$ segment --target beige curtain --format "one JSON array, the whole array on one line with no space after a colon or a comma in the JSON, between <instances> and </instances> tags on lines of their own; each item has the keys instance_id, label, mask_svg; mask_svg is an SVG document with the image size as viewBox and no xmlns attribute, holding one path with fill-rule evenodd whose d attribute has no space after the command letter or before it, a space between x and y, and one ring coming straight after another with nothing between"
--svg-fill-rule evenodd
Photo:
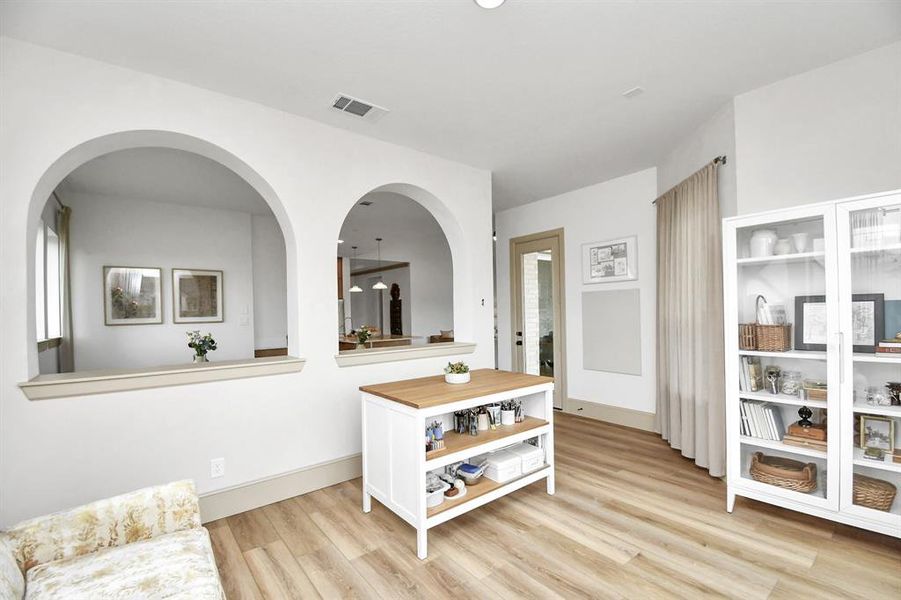
<instances>
[{"instance_id":1,"label":"beige curtain","mask_svg":"<svg viewBox=\"0 0 901 600\"><path fill-rule=\"evenodd\" d=\"M657 430L671 446L709 471L712 476L723 476L725 472L725 415L721 229L716 166L711 163L657 199Z\"/></svg>"},{"instance_id":2,"label":"beige curtain","mask_svg":"<svg viewBox=\"0 0 901 600\"><path fill-rule=\"evenodd\" d=\"M61 313L61 339L59 349L59 372L65 373L74 371L74 343L72 329L71 279L70 274L70 224L71 208L62 204L57 214L57 233L59 241L60 265L60 289Z\"/></svg>"}]
</instances>

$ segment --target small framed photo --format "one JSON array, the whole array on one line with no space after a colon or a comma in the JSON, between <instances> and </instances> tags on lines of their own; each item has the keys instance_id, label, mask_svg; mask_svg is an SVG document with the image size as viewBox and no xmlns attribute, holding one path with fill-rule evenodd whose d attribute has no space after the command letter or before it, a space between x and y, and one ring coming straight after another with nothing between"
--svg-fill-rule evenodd
<instances>
[{"instance_id":1,"label":"small framed photo","mask_svg":"<svg viewBox=\"0 0 901 600\"><path fill-rule=\"evenodd\" d=\"M220 322L224 321L223 300L223 271L216 270L172 269L173 298L173 323L189 323Z\"/></svg>"},{"instance_id":2,"label":"small framed photo","mask_svg":"<svg viewBox=\"0 0 901 600\"><path fill-rule=\"evenodd\" d=\"M794 350L825 351L828 338L827 306L824 295L816 296L795 296L795 324L794 329L795 337Z\"/></svg>"},{"instance_id":3,"label":"small framed photo","mask_svg":"<svg viewBox=\"0 0 901 600\"><path fill-rule=\"evenodd\" d=\"M877 448L891 454L894 450L894 422L892 418L867 415L860 415L860 439L859 444L861 448Z\"/></svg>"},{"instance_id":4,"label":"small framed photo","mask_svg":"<svg viewBox=\"0 0 901 600\"><path fill-rule=\"evenodd\" d=\"M637 258L637 235L619 239L583 244L582 251L583 284L601 283L634 280L638 278Z\"/></svg>"},{"instance_id":5,"label":"small framed photo","mask_svg":"<svg viewBox=\"0 0 901 600\"><path fill-rule=\"evenodd\" d=\"M162 324L161 292L161 268L103 266L104 320L106 326L127 325Z\"/></svg>"}]
</instances>

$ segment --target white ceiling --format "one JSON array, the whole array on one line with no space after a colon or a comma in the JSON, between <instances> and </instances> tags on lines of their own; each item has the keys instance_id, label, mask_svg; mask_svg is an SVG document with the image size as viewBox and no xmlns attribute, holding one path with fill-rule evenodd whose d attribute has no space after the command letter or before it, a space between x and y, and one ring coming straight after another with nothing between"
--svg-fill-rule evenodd
<instances>
[{"instance_id":1,"label":"white ceiling","mask_svg":"<svg viewBox=\"0 0 901 600\"><path fill-rule=\"evenodd\" d=\"M78 167L62 181L58 189L62 198L71 193L83 193L231 210L254 214L272 216L271 210L263 198L242 178L221 164L193 153L167 148L140 148L113 152L96 158Z\"/></svg>"},{"instance_id":2,"label":"white ceiling","mask_svg":"<svg viewBox=\"0 0 901 600\"><path fill-rule=\"evenodd\" d=\"M6 0L0 10L0 33L205 87L493 171L495 208L506 208L653 166L674 144L732 96L800 72L901 39L901 1L619 1L509 0L496 10L481 10L470 0L372 2L368 1L220 2ZM392 110L377 123L369 123L328 107L337 92L348 93ZM638 84L646 93L628 101L620 93Z\"/></svg>"}]
</instances>

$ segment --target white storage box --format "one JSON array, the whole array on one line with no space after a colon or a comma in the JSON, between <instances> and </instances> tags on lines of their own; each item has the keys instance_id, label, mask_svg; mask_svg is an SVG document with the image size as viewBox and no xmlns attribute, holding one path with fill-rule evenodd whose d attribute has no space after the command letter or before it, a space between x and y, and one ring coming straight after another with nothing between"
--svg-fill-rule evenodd
<instances>
[{"instance_id":1,"label":"white storage box","mask_svg":"<svg viewBox=\"0 0 901 600\"><path fill-rule=\"evenodd\" d=\"M506 449L521 458L521 470L523 474L529 473L538 469L544 465L545 461L545 455L543 449L527 443L521 443Z\"/></svg>"},{"instance_id":2,"label":"white storage box","mask_svg":"<svg viewBox=\"0 0 901 600\"><path fill-rule=\"evenodd\" d=\"M518 477L522 474L522 461L520 456L508 450L500 450L489 454L487 462L487 468L484 476L499 483L504 483L512 480Z\"/></svg>"}]
</instances>

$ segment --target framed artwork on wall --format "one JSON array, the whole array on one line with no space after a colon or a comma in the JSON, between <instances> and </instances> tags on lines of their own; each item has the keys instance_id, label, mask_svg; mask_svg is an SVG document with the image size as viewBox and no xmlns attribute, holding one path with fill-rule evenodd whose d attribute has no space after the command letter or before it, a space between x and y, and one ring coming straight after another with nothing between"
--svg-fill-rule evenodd
<instances>
[{"instance_id":1,"label":"framed artwork on wall","mask_svg":"<svg viewBox=\"0 0 901 600\"><path fill-rule=\"evenodd\" d=\"M633 280L638 279L637 258L637 236L631 236L626 238L582 244L582 253L583 284L602 283Z\"/></svg>"},{"instance_id":2,"label":"framed artwork on wall","mask_svg":"<svg viewBox=\"0 0 901 600\"><path fill-rule=\"evenodd\" d=\"M223 271L216 270L172 269L173 298L173 323L189 323L220 322L224 321L223 300Z\"/></svg>"},{"instance_id":3,"label":"framed artwork on wall","mask_svg":"<svg viewBox=\"0 0 901 600\"><path fill-rule=\"evenodd\" d=\"M884 336L884 294L852 294L853 352L874 353L877 346ZM826 299L824 295L795 297L795 350L825 351L827 342Z\"/></svg>"},{"instance_id":4,"label":"framed artwork on wall","mask_svg":"<svg viewBox=\"0 0 901 600\"><path fill-rule=\"evenodd\" d=\"M123 325L162 324L161 291L161 268L103 266L104 318L106 326Z\"/></svg>"}]
</instances>

